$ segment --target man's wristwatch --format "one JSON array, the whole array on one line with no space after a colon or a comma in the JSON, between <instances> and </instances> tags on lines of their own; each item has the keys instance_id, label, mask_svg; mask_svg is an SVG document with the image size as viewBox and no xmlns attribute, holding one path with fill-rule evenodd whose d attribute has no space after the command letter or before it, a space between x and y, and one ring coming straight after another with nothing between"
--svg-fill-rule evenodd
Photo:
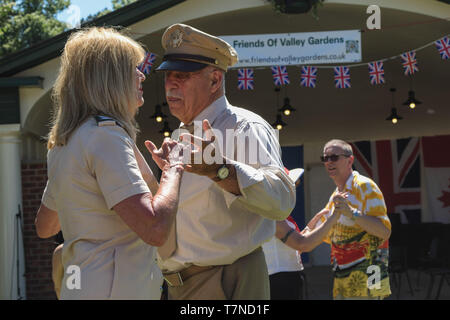
<instances>
[{"instance_id":1,"label":"man's wristwatch","mask_svg":"<svg viewBox=\"0 0 450 320\"><path fill-rule=\"evenodd\" d=\"M227 165L225 164L224 164L217 170L217 174L216 175L212 180L216 182L219 182L225 179L229 176L230 171Z\"/></svg>"}]
</instances>

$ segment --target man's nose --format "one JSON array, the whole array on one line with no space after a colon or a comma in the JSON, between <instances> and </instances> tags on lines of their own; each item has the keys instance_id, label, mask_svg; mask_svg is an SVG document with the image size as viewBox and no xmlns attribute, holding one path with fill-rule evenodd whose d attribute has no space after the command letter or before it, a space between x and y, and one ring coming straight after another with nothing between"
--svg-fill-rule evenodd
<instances>
[{"instance_id":1,"label":"man's nose","mask_svg":"<svg viewBox=\"0 0 450 320\"><path fill-rule=\"evenodd\" d=\"M171 88L176 88L178 85L178 83L174 77L169 75L166 75L165 78L165 87L170 89Z\"/></svg>"}]
</instances>

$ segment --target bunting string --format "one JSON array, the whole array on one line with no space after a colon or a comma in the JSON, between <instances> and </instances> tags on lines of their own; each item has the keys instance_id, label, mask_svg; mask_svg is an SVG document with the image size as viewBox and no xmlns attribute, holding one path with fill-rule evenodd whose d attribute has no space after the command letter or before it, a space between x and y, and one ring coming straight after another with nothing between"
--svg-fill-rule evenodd
<instances>
[{"instance_id":1,"label":"bunting string","mask_svg":"<svg viewBox=\"0 0 450 320\"><path fill-rule=\"evenodd\" d=\"M335 88L351 88L350 79L350 68L365 66L369 71L369 80L372 85L382 84L385 83L383 62L389 61L401 58L405 76L410 76L419 71L416 55L417 52L434 45L442 59L446 60L450 60L450 41L449 34L437 40L435 40L420 47L397 55L367 62L352 64L342 64L333 66L329 65L325 66L304 64L287 65L301 68L301 77L300 86L314 88L316 87L318 69L334 69ZM254 90L254 70L271 68L273 79L275 86L286 86L290 84L288 75L287 66L264 66L262 67L230 68L230 70L238 70L238 90ZM149 74L156 59L159 55L147 51L144 60L139 68L144 74Z\"/></svg>"},{"instance_id":2,"label":"bunting string","mask_svg":"<svg viewBox=\"0 0 450 320\"><path fill-rule=\"evenodd\" d=\"M359 67L363 66L367 67L368 63L379 62L384 62L397 59L401 57L401 54L385 58L375 60L367 62L363 62L354 64L346 64L344 65L350 68L355 67ZM297 67L305 65L312 66L319 69L333 69L339 66L341 66L344 64L330 66L330 65L325 66L309 64L292 64L286 66L290 67L289 66ZM424 45L416 49L410 50L408 51L413 51L417 52L435 44L436 42L441 40L447 37L447 39L450 35L445 36ZM266 69L269 67L265 66L260 66L262 67L252 67L253 70L259 70ZM238 67L236 68L230 68L230 70L233 69L237 69Z\"/></svg>"},{"instance_id":3,"label":"bunting string","mask_svg":"<svg viewBox=\"0 0 450 320\"><path fill-rule=\"evenodd\" d=\"M450 59L450 39L447 35L439 39L413 50L408 51L398 55L378 60L362 63L336 66L288 65L293 66L301 67L300 85L303 87L315 88L317 79L317 69L329 69L333 68L335 87L339 89L351 88L350 73L350 68L362 66L368 67L370 84L376 85L385 83L384 72L384 62L387 61L401 58L405 76L411 76L419 71L418 63L416 57L416 52L424 49L434 44L438 52L442 59L446 60ZM287 66L270 66L275 86L283 86L289 84ZM268 67L258 67L254 68L238 69L239 74L245 70L252 73L252 82L253 80L253 69L265 69Z\"/></svg>"}]
</instances>

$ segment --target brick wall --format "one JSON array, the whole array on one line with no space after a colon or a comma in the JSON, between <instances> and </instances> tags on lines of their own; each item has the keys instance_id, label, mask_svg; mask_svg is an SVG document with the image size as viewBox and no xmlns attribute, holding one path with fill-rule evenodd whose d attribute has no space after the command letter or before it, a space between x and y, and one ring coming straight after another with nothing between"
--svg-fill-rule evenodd
<instances>
[{"instance_id":1,"label":"brick wall","mask_svg":"<svg viewBox=\"0 0 450 320\"><path fill-rule=\"evenodd\" d=\"M51 263L52 252L57 245L53 237L49 239L41 239L37 237L34 221L47 180L47 170L46 163L22 163L22 183L23 205L23 216L24 238L25 261L26 265L25 270L27 299L57 299L53 289L53 283L51 277L52 266Z\"/></svg>"}]
</instances>

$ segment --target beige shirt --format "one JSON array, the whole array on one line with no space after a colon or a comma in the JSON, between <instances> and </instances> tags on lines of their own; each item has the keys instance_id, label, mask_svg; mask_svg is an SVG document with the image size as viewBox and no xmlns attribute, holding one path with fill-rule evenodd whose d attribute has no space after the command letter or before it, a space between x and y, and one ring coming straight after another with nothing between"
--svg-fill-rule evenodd
<instances>
[{"instance_id":1,"label":"beige shirt","mask_svg":"<svg viewBox=\"0 0 450 320\"><path fill-rule=\"evenodd\" d=\"M65 242L62 253L62 260L65 271L72 265L80 267L81 289L70 289L66 284L72 274L65 273L61 290L61 299L160 299L161 272L156 264L155 248L144 243L122 220L112 209L119 202L133 195L149 192L149 188L143 179L137 165L133 150L134 142L121 127L110 122L109 125L99 126L94 118L90 118L73 133L66 146L53 148L48 153L48 182L41 202L49 208L57 211Z\"/></svg>"},{"instance_id":2,"label":"beige shirt","mask_svg":"<svg viewBox=\"0 0 450 320\"><path fill-rule=\"evenodd\" d=\"M261 244L275 235L275 219L282 220L288 217L295 205L296 198L295 185L285 172L281 159L281 151L277 137L274 135L272 127L261 117L250 111L230 105L223 95L194 119L194 124L207 118L214 130L218 130L222 135L220 147L227 156L234 160L241 196L237 196L224 190L209 178L185 172L182 178L179 205L176 220L177 249L171 257L164 261L159 257L158 262L163 271L177 271L193 264L202 266L209 265L223 265L230 264L261 246ZM227 135L226 129L231 129L234 136ZM258 152L253 152L254 144L259 147ZM193 135L201 135L196 128Z\"/></svg>"}]
</instances>

